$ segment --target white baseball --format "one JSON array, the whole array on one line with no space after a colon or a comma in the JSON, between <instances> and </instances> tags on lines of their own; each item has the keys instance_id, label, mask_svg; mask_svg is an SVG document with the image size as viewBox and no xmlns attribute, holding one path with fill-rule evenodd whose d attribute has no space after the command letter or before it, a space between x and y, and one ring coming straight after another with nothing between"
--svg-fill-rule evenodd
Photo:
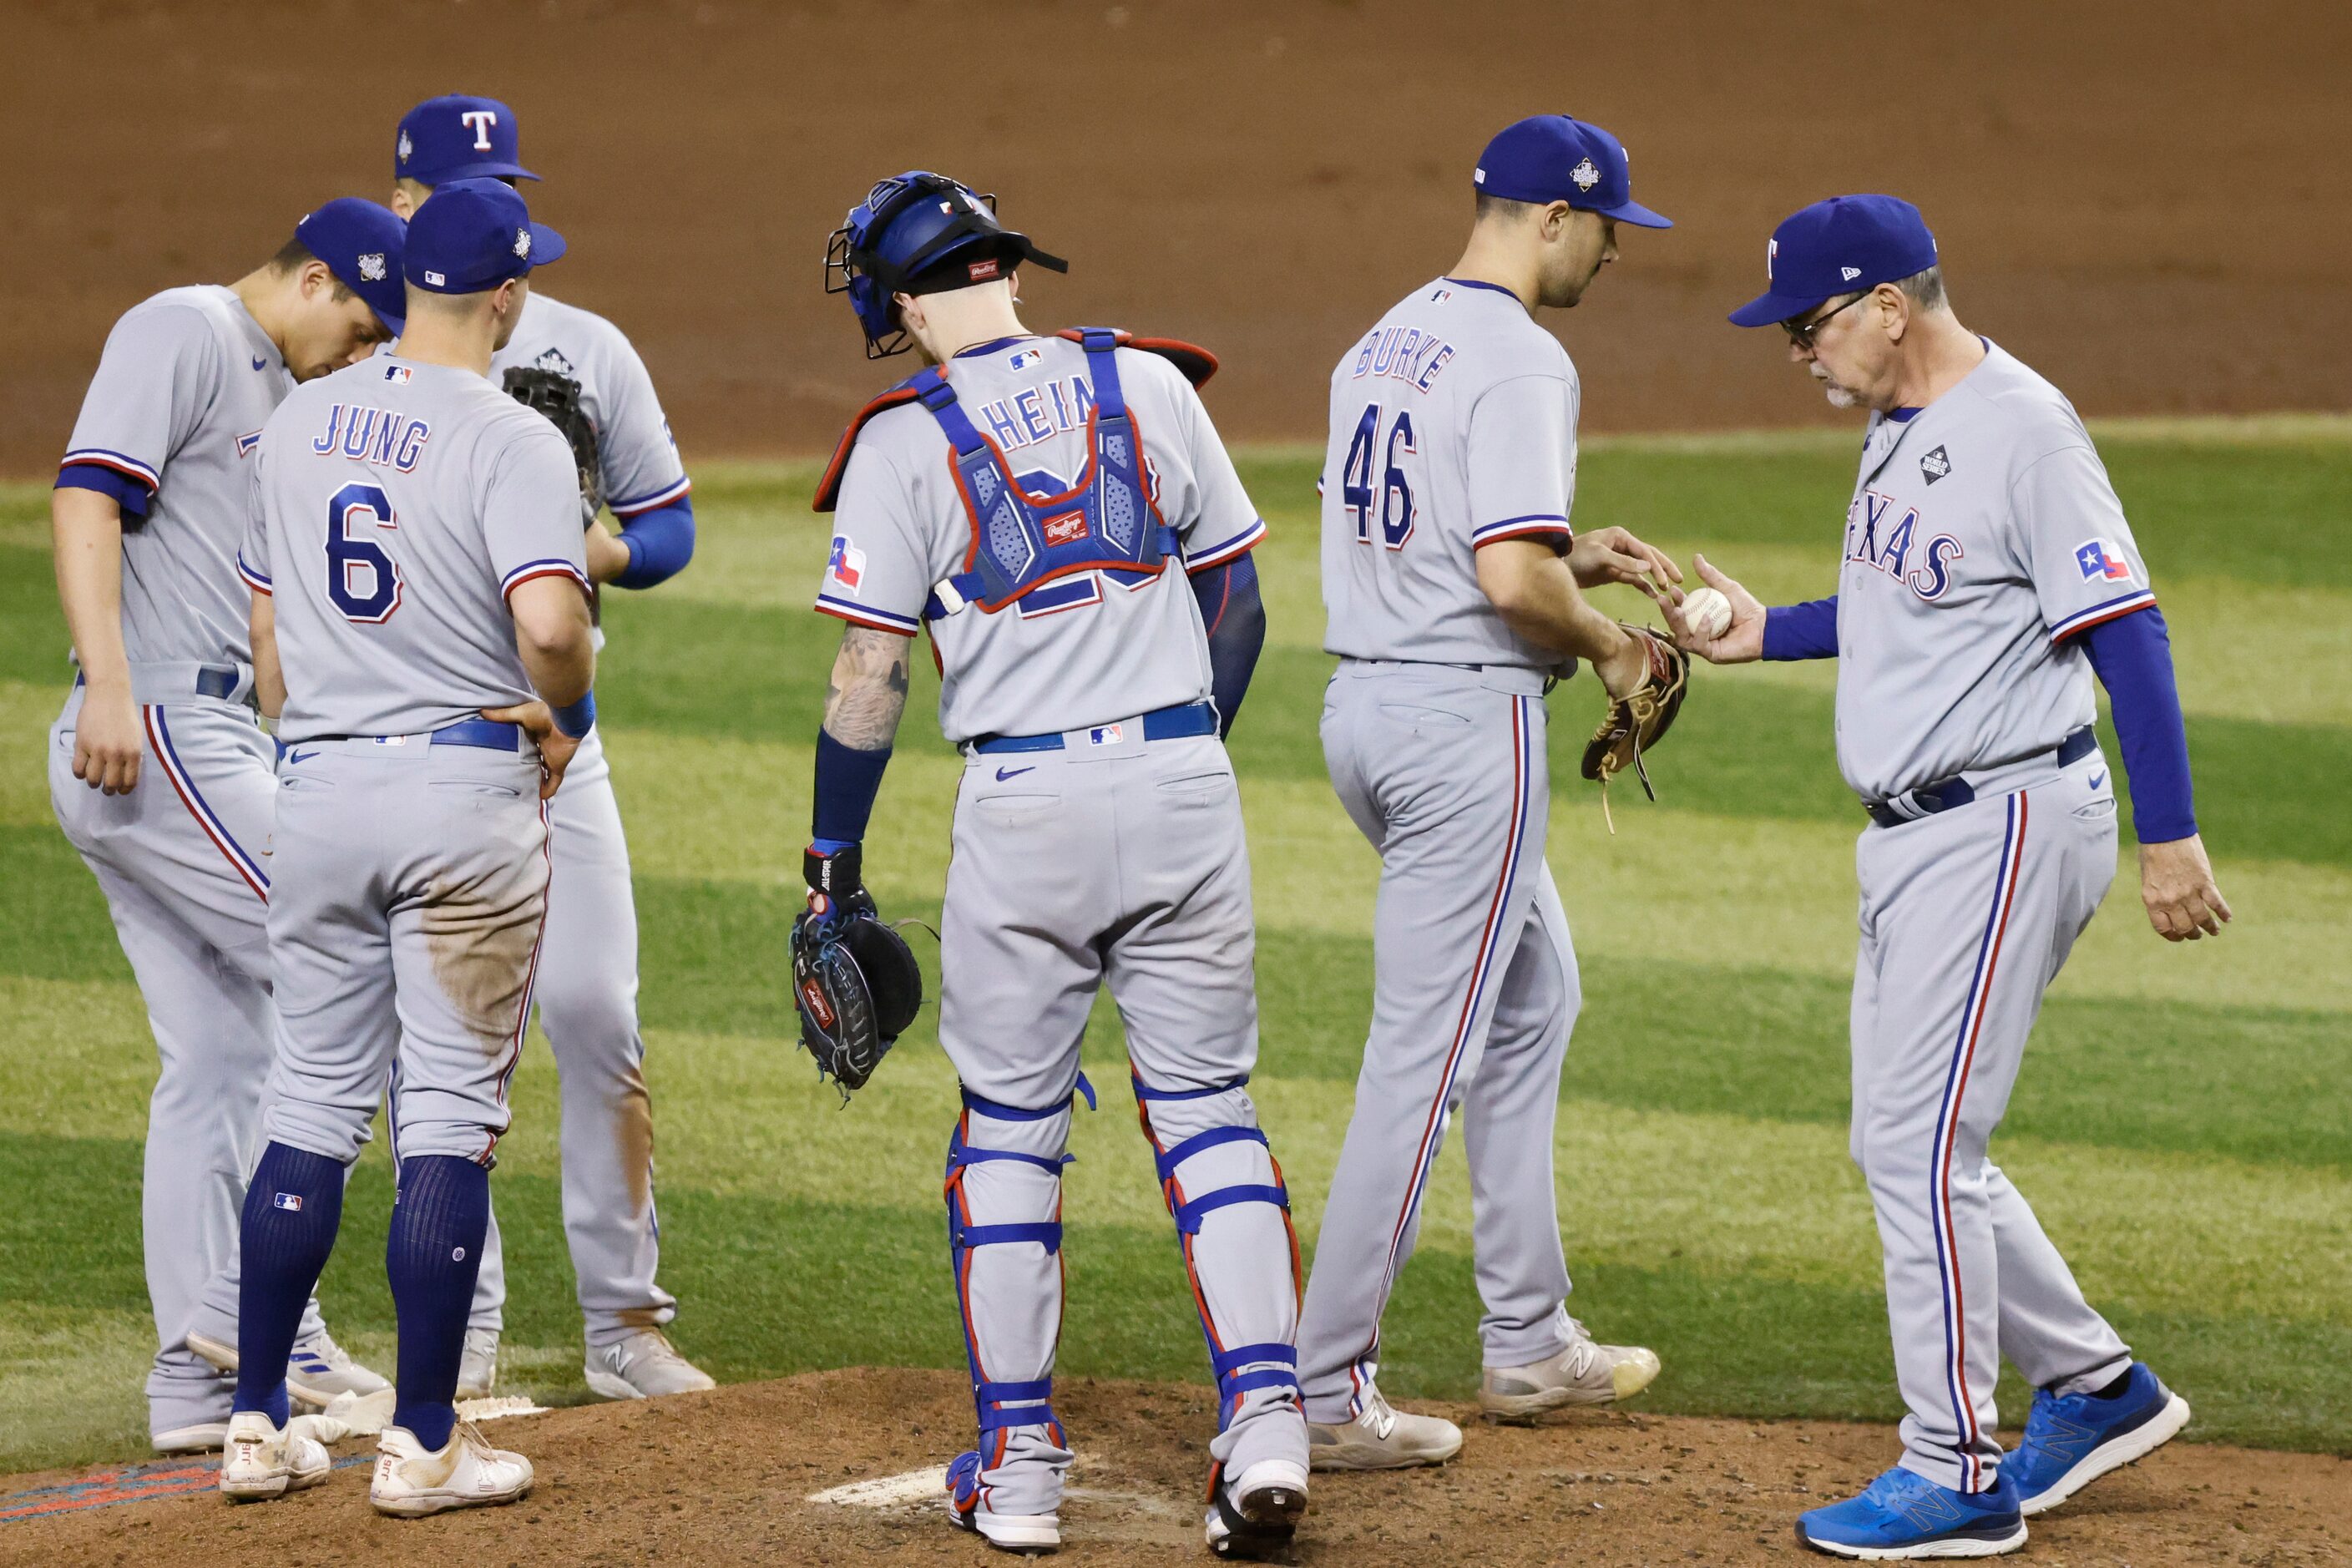
<instances>
[{"instance_id":1,"label":"white baseball","mask_svg":"<svg viewBox=\"0 0 2352 1568\"><path fill-rule=\"evenodd\" d=\"M1712 640L1720 637L1728 629L1732 619L1731 603L1723 593L1711 587L1702 586L1689 593L1680 607L1684 620L1696 637L1706 640Z\"/></svg>"}]
</instances>

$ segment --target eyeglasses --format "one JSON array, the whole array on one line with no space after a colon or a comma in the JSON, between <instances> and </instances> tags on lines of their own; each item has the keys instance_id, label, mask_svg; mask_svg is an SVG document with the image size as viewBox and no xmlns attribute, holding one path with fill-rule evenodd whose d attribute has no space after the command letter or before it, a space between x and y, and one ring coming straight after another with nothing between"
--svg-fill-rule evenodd
<instances>
[{"instance_id":1,"label":"eyeglasses","mask_svg":"<svg viewBox=\"0 0 2352 1568\"><path fill-rule=\"evenodd\" d=\"M1820 330L1837 315L1865 300L1874 298L1874 290L1861 293L1809 321L1798 326L1784 321L1780 325L1793 345L1809 353L1815 348L1815 339Z\"/></svg>"}]
</instances>

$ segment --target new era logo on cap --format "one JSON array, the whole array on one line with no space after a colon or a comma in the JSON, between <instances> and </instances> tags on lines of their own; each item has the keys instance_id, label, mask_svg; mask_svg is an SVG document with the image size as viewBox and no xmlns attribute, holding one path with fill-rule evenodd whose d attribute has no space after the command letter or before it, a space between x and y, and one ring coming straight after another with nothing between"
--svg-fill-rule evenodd
<instances>
[{"instance_id":1,"label":"new era logo on cap","mask_svg":"<svg viewBox=\"0 0 2352 1568\"><path fill-rule=\"evenodd\" d=\"M1850 282L1861 276L1862 268L1852 266L1842 266L1840 270L1843 280Z\"/></svg>"}]
</instances>

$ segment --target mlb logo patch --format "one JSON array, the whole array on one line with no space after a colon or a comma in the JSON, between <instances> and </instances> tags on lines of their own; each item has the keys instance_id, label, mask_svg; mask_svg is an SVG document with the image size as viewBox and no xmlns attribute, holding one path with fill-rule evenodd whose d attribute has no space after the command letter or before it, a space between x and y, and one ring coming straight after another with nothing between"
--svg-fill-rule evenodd
<instances>
[{"instance_id":1,"label":"mlb logo patch","mask_svg":"<svg viewBox=\"0 0 2352 1568\"><path fill-rule=\"evenodd\" d=\"M299 1212L303 1206L303 1199L300 1194L282 1192L273 1194L272 1202L273 1207L290 1212Z\"/></svg>"},{"instance_id":2,"label":"mlb logo patch","mask_svg":"<svg viewBox=\"0 0 2352 1568\"><path fill-rule=\"evenodd\" d=\"M412 368L405 365L387 365L383 373L385 381L395 384L407 384L412 378Z\"/></svg>"},{"instance_id":3,"label":"mlb logo patch","mask_svg":"<svg viewBox=\"0 0 2352 1568\"><path fill-rule=\"evenodd\" d=\"M1085 538L1088 532L1084 511L1078 510L1062 514L1045 520L1042 524L1043 534L1048 547L1066 545Z\"/></svg>"},{"instance_id":4,"label":"mlb logo patch","mask_svg":"<svg viewBox=\"0 0 2352 1568\"><path fill-rule=\"evenodd\" d=\"M1097 747L1120 744L1124 742L1124 731L1123 724L1114 724L1091 728L1088 732L1089 744Z\"/></svg>"},{"instance_id":5,"label":"mlb logo patch","mask_svg":"<svg viewBox=\"0 0 2352 1568\"><path fill-rule=\"evenodd\" d=\"M1000 275L1001 260L996 257L969 263L967 274L971 282L994 279Z\"/></svg>"},{"instance_id":6,"label":"mlb logo patch","mask_svg":"<svg viewBox=\"0 0 2352 1568\"><path fill-rule=\"evenodd\" d=\"M833 539L828 571L835 581L854 594L860 588L865 563L864 553L852 544L847 536L840 535Z\"/></svg>"},{"instance_id":7,"label":"mlb logo patch","mask_svg":"<svg viewBox=\"0 0 2352 1568\"><path fill-rule=\"evenodd\" d=\"M1008 368L1018 371L1030 365L1043 363L1044 350L1032 348L1016 353L1008 360Z\"/></svg>"},{"instance_id":8,"label":"mlb logo patch","mask_svg":"<svg viewBox=\"0 0 2352 1568\"><path fill-rule=\"evenodd\" d=\"M2129 582L2132 578L2132 569L2127 559L2113 542L2103 539L2093 539L2078 547L2075 557L2084 581Z\"/></svg>"}]
</instances>

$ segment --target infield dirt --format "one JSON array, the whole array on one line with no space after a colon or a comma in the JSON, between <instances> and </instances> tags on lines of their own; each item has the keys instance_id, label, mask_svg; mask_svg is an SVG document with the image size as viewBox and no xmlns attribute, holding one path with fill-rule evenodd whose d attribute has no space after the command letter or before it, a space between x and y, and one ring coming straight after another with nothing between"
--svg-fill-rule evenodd
<instances>
[{"instance_id":1,"label":"infield dirt","mask_svg":"<svg viewBox=\"0 0 2352 1568\"><path fill-rule=\"evenodd\" d=\"M1320 439L1330 365L1391 302L1455 259L1470 210L1470 169L1487 135L1519 114L1566 110L1612 128L1631 147L1636 196L1676 218L1676 230L1623 234L1624 256L1579 310L1549 316L1580 366L1588 430L1747 427L1837 420L1786 363L1776 334L1738 332L1722 317L1763 285L1766 236L1796 205L1843 190L1892 190L1919 201L1937 232L1962 319L2021 354L2094 415L2352 407L2352 181L2341 73L2352 52L2352 8L2331 0L2089 0L1896 8L1838 0L1787 7L1727 0L1649 0L1642 5L1123 0L961 6L937 0L772 4L745 0L301 0L183 6L143 0L19 0L8 8L0 234L0 474L37 476L56 462L110 323L153 290L236 276L274 251L301 213L333 195L387 195L399 114L436 92L486 92L516 106L534 210L572 241L546 288L615 320L644 352L688 458L824 450L855 408L913 363L866 364L846 307L819 287L824 237L875 179L911 166L944 169L1003 195L1005 218L1074 263L1070 277L1026 279L1034 327L1096 321L1201 341L1225 361L1209 405L1229 437Z\"/></svg>"},{"instance_id":2,"label":"infield dirt","mask_svg":"<svg viewBox=\"0 0 2352 1568\"><path fill-rule=\"evenodd\" d=\"M967 1440L971 1416L966 1384L950 1373L852 1370L745 1384L648 1404L582 1407L490 1424L491 1439L533 1458L539 1484L521 1504L417 1522L383 1520L366 1507L364 1466L340 1470L323 1486L275 1504L233 1506L210 1492L0 1524L0 1562L68 1568L82 1564L251 1563L578 1568L604 1563L928 1563L1001 1560L949 1528L936 1493L884 1508L811 1500L821 1491L943 1465ZM1887 1427L1653 1416L1632 1410L1580 1413L1538 1429L1472 1426L1461 1458L1440 1470L1318 1478L1295 1559L1304 1564L1740 1564L1811 1561L1791 1539L1794 1514L1856 1489L1895 1457ZM2352 1561L2352 1461L2177 1443L2033 1523L2028 1560L2047 1568L2129 1564L2328 1564ZM1121 1565L1209 1560L1201 1543L1202 1488L1215 1412L1207 1388L1068 1379L1055 1397L1080 1451L1060 1562ZM19 1477L0 1490L69 1479Z\"/></svg>"}]
</instances>

